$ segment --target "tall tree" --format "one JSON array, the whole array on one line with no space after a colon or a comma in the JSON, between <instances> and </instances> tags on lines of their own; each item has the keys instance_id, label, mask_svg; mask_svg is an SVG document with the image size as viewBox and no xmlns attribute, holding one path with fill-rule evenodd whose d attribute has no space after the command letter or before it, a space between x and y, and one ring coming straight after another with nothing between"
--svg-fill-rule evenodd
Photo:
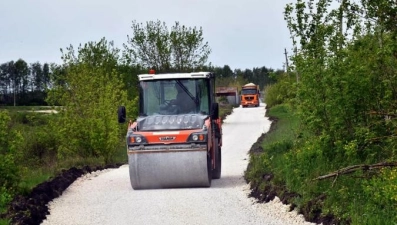
<instances>
[{"instance_id":1,"label":"tall tree","mask_svg":"<svg viewBox=\"0 0 397 225\"><path fill-rule=\"evenodd\" d=\"M4 63L0 65L0 102L1 104L5 104L6 102L6 96L8 92L9 83L8 70L8 63Z\"/></svg>"},{"instance_id":2,"label":"tall tree","mask_svg":"<svg viewBox=\"0 0 397 225\"><path fill-rule=\"evenodd\" d=\"M15 89L14 92L14 107L16 104L16 100L17 96L21 97L23 100L26 95L27 95L27 91L29 80L29 67L27 63L22 59L18 59L14 64L15 68L15 75L13 80Z\"/></svg>"},{"instance_id":3,"label":"tall tree","mask_svg":"<svg viewBox=\"0 0 397 225\"><path fill-rule=\"evenodd\" d=\"M43 66L42 71L42 75L44 88L48 88L50 84L50 67L48 63L44 63Z\"/></svg>"},{"instance_id":4,"label":"tall tree","mask_svg":"<svg viewBox=\"0 0 397 225\"><path fill-rule=\"evenodd\" d=\"M125 51L125 55L129 60L129 62L136 62L141 65L148 68L153 68L157 70L169 70L171 65L171 53L169 36L169 32L167 27L165 23L158 20L156 22L152 21L148 21L145 25L143 23L139 23L134 20L131 27L132 31L132 36L127 35L127 44L124 44Z\"/></svg>"},{"instance_id":5,"label":"tall tree","mask_svg":"<svg viewBox=\"0 0 397 225\"><path fill-rule=\"evenodd\" d=\"M39 91L45 90L44 89L44 85L43 72L41 64L38 62L34 62L36 63L32 63L30 67L31 67L32 81L31 83L33 84L32 91L38 90Z\"/></svg>"},{"instance_id":6,"label":"tall tree","mask_svg":"<svg viewBox=\"0 0 397 225\"><path fill-rule=\"evenodd\" d=\"M165 23L158 20L156 21L149 21L145 24L134 21L132 23L132 37L128 36L127 44L123 44L125 49L124 54L130 63L137 63L147 68L153 68L160 72L183 71L193 70L195 68L203 66L206 62L211 51L207 42L204 43L203 33L202 28L197 29L196 27L187 27L176 22L170 31Z\"/></svg>"},{"instance_id":7,"label":"tall tree","mask_svg":"<svg viewBox=\"0 0 397 225\"><path fill-rule=\"evenodd\" d=\"M198 30L195 26L193 28L182 25L181 26L179 22L175 22L175 25L171 27L171 31L169 35L170 41L173 64L174 68L179 71L185 71L197 68L205 64L211 51L208 42L204 42L203 31L201 27Z\"/></svg>"},{"instance_id":8,"label":"tall tree","mask_svg":"<svg viewBox=\"0 0 397 225\"><path fill-rule=\"evenodd\" d=\"M5 74L6 79L8 83L7 84L7 93L9 96L12 92L13 98L12 96L12 101L15 107L16 103L16 97L17 91L16 93L17 87L17 76L16 72L15 65L14 61L8 61L4 67L3 71ZM11 99L10 97L9 99ZM7 102L9 102L8 100Z\"/></svg>"}]
</instances>

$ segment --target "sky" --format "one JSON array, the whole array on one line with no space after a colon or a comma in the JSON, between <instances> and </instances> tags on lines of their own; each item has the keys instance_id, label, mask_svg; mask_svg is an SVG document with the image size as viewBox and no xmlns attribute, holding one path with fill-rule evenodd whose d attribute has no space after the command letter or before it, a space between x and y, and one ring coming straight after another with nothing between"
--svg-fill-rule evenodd
<instances>
[{"instance_id":1,"label":"sky","mask_svg":"<svg viewBox=\"0 0 397 225\"><path fill-rule=\"evenodd\" d=\"M127 36L132 34L131 24L133 20L144 23L159 20L166 23L169 28L177 21L182 25L203 29L204 40L208 42L212 50L208 61L217 66L229 65L233 69L250 69L264 66L275 69L282 69L285 62L284 48L291 53L292 43L283 14L285 5L294 0L148 0L5 0L0 0L0 63L2 63L21 58L29 63L37 62L44 63L62 63L60 48L64 49L70 45L76 46L92 41L99 41L103 36L109 41L113 41L118 48L123 49L122 45L127 42Z\"/></svg>"}]
</instances>

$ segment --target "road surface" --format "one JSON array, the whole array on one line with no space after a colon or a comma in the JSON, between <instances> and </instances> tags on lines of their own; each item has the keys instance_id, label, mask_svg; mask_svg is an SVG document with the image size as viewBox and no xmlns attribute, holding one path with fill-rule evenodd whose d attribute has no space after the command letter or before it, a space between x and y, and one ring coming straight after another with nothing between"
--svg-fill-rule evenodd
<instances>
[{"instance_id":1,"label":"road surface","mask_svg":"<svg viewBox=\"0 0 397 225\"><path fill-rule=\"evenodd\" d=\"M43 221L42 225L82 225L115 224L121 225L142 224L202 225L215 224L219 225L244 224L278 225L293 224L312 224L304 221L303 217L295 212L288 212L289 207L280 203L277 197L274 201L264 204L257 204L253 198L248 198L249 187L242 178L248 163L248 151L252 145L261 135L269 130L271 122L265 116L265 109L263 103L259 108L236 108L225 120L223 124L222 171L221 179L212 181L212 186L207 188L164 189L146 190L133 190L130 185L128 164L116 169L110 169L91 173L79 178L64 192L62 196L49 203L50 215Z\"/></svg>"}]
</instances>

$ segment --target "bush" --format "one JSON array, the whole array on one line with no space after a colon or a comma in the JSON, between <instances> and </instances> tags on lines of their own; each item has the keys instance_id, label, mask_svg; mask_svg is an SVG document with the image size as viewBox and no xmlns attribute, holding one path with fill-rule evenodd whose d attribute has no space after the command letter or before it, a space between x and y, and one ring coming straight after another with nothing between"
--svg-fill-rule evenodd
<instances>
[{"instance_id":1,"label":"bush","mask_svg":"<svg viewBox=\"0 0 397 225\"><path fill-rule=\"evenodd\" d=\"M264 95L265 102L268 107L270 107L287 102L295 97L295 85L294 80L293 78L286 75L281 75L278 79L277 83L271 85L267 85L265 88Z\"/></svg>"},{"instance_id":2,"label":"bush","mask_svg":"<svg viewBox=\"0 0 397 225\"><path fill-rule=\"evenodd\" d=\"M58 156L64 158L78 157L85 158L91 157L102 159L106 164L112 161L117 152L120 141L121 132L125 133L125 130L121 131L120 126L117 120L117 107L121 105L126 105L130 112L133 111L128 105L130 104L127 98L127 92L124 88L122 74L117 71L119 56L119 50L114 47L113 43L109 43L103 38L99 43L91 42L79 47L76 54L72 45L63 56L64 62L67 67L63 78L67 85L60 84L53 88L49 94L49 101L53 103L59 103L63 106L59 114L59 119L54 125L57 130L56 137L60 143L58 150Z\"/></svg>"},{"instance_id":3,"label":"bush","mask_svg":"<svg viewBox=\"0 0 397 225\"><path fill-rule=\"evenodd\" d=\"M56 135L56 131L53 130L54 126L49 124L45 125L32 127L30 130L26 129L24 135L26 140L24 146L25 151L24 152L23 160L27 163L32 166L39 165L37 166L48 164L52 164L56 161L57 155L57 151L59 144L58 139Z\"/></svg>"},{"instance_id":4,"label":"bush","mask_svg":"<svg viewBox=\"0 0 397 225\"><path fill-rule=\"evenodd\" d=\"M22 136L11 127L10 123L11 119L7 111L0 110L0 191L0 207L4 207L5 204L10 200L12 195L16 193L20 180L20 169L15 161L20 157L20 153L18 147L22 140Z\"/></svg>"}]
</instances>

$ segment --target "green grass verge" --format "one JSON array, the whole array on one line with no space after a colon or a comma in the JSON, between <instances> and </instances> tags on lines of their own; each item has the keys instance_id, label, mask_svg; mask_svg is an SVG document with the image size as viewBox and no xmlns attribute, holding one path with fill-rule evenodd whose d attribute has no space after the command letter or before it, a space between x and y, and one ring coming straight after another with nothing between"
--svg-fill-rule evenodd
<instances>
[{"instance_id":1,"label":"green grass verge","mask_svg":"<svg viewBox=\"0 0 397 225\"><path fill-rule=\"evenodd\" d=\"M295 139L299 125L298 120L291 112L287 105L278 105L271 108L267 114L267 116L274 120L278 121L273 125L272 132L270 132L266 135L265 139L262 143L262 147L265 148L271 147L275 143L286 141L292 141Z\"/></svg>"},{"instance_id":2,"label":"green grass verge","mask_svg":"<svg viewBox=\"0 0 397 225\"><path fill-rule=\"evenodd\" d=\"M246 172L246 178L255 185L259 185L263 189L265 184L262 178L264 174L274 173L278 171L274 169L280 165L284 165L283 160L283 155L292 147L297 131L299 125L298 120L290 111L287 105L278 105L269 109L266 116L270 117L273 122L270 130L264 137L260 145L262 146L263 152L253 152L251 155L250 165ZM277 176L273 181L279 183L284 181L278 179L281 177Z\"/></svg>"},{"instance_id":3,"label":"green grass verge","mask_svg":"<svg viewBox=\"0 0 397 225\"><path fill-rule=\"evenodd\" d=\"M270 132L266 134L261 142L262 151L251 152L250 164L245 175L247 180L260 191L266 192L270 188L278 191L279 197L284 192L295 193L290 203L296 205L301 212L305 214L306 218L314 220L320 216L332 216L338 220L338 224L396 224L397 214L397 205L392 190L397 191L397 170L392 168L384 168L383 170L366 173L359 171L355 173L317 181L313 179L319 176L328 174L340 168L340 164L333 164L325 160L319 152L320 145L314 141L315 137L302 132L298 119L287 105L276 105L268 110L267 116L276 118ZM274 176L270 181L263 178L270 174Z\"/></svg>"},{"instance_id":4,"label":"green grass verge","mask_svg":"<svg viewBox=\"0 0 397 225\"><path fill-rule=\"evenodd\" d=\"M27 194L35 187L39 184L49 179L54 175L54 171L48 168L36 168L32 170L27 170L23 173L21 181L19 185L21 190L21 194Z\"/></svg>"}]
</instances>

